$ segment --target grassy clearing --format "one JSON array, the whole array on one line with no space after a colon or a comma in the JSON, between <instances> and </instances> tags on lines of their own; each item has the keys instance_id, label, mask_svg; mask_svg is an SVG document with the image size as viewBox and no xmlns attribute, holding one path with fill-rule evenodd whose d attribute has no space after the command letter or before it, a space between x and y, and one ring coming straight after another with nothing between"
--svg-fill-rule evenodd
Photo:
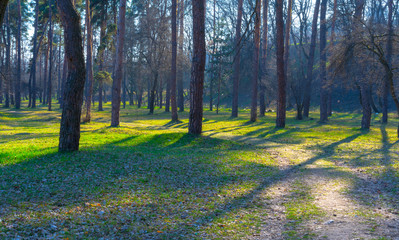
<instances>
[{"instance_id":1,"label":"grassy clearing","mask_svg":"<svg viewBox=\"0 0 399 240\"><path fill-rule=\"evenodd\" d=\"M92 124L82 124L81 151L73 154L58 154L57 150L60 112L48 112L43 108L32 110L0 110L0 237L69 238L95 239L102 237L119 239L150 238L162 239L179 238L242 238L258 233L265 215L265 204L256 198L274 183L287 180L285 172L279 169L279 162L268 152L277 148L282 157L287 157L292 168L305 169L308 165L319 162L329 163L320 167L333 173L330 178L340 179L343 174L349 186L344 191L363 206L370 204L371 199L356 191L358 183L356 176L349 175L339 165L344 164L358 171L367 173L384 182L387 187L379 191L395 194L399 192L399 161L398 142L395 138L396 120L385 126L380 126L378 117L373 119L373 129L366 133L358 129L360 114L334 114L329 124L321 125L314 121L294 121L294 113L289 113L288 128L280 130L274 129L274 112L252 124L248 123L248 111L242 110L240 118L230 120L228 111L223 111L218 116L213 112L205 111L204 136L199 138L187 135L187 113L181 114L181 123L171 123L168 115L159 109L150 117L145 109L126 108L121 114L122 125L118 128L110 128L110 106L106 104L104 112L94 112ZM297 182L291 189L292 197L285 205L288 219L295 225L292 234L288 225L286 235L295 238L295 229L300 227L301 222L324 214L313 201L312 188ZM389 197L378 199L393 209Z\"/></svg>"}]
</instances>

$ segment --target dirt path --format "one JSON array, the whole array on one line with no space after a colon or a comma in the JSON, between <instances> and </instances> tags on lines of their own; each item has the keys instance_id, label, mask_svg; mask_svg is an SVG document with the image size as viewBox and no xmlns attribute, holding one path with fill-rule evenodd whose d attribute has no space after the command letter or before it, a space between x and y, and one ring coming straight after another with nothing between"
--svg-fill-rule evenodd
<instances>
[{"instance_id":1,"label":"dirt path","mask_svg":"<svg viewBox=\"0 0 399 240\"><path fill-rule=\"evenodd\" d=\"M351 166L347 166L343 161L335 161L331 159L332 155L336 158L335 152L312 151L308 149L299 149L295 146L270 142L260 138L240 137L216 134L212 136L243 142L263 148L267 148L280 163L280 168L285 175L281 180L264 190L258 198L267 206L267 215L259 235L253 236L252 239L329 239L333 240L372 239L386 239L399 240L399 198L389 191L389 183L376 179L371 175Z\"/></svg>"}]
</instances>

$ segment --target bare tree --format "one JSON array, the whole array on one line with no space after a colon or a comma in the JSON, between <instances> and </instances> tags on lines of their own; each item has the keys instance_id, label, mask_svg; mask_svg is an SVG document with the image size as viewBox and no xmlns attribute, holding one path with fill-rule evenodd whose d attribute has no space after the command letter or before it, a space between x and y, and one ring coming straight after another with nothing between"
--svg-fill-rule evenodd
<instances>
[{"instance_id":1,"label":"bare tree","mask_svg":"<svg viewBox=\"0 0 399 240\"><path fill-rule=\"evenodd\" d=\"M21 27L22 23L21 10L21 0L18 0L17 4L18 6L18 10L17 8L18 13L18 17L17 36L17 63L17 69L16 71L17 73L15 85L15 105L16 109L20 109L21 105Z\"/></svg>"},{"instance_id":2,"label":"bare tree","mask_svg":"<svg viewBox=\"0 0 399 240\"><path fill-rule=\"evenodd\" d=\"M269 0L264 0L263 5L263 30L262 39L261 60L261 75L259 87L259 98L260 116L265 116L266 107L265 98L265 93L266 89L265 84L267 76L267 59L268 37L268 12Z\"/></svg>"},{"instance_id":3,"label":"bare tree","mask_svg":"<svg viewBox=\"0 0 399 240\"><path fill-rule=\"evenodd\" d=\"M312 86L313 76L313 70L315 51L316 46L317 28L318 17L320 5L320 0L316 0L313 17L312 23L312 27L311 40L309 52L309 58L307 68L307 76L305 86L303 102L303 112L304 110L303 116L307 118L309 117L309 113L311 97Z\"/></svg>"}]
</instances>

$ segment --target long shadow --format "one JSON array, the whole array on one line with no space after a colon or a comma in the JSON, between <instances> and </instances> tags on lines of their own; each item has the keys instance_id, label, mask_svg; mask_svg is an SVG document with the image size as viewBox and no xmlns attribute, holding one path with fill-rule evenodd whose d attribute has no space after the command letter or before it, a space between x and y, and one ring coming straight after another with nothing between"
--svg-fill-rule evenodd
<instances>
[{"instance_id":1,"label":"long shadow","mask_svg":"<svg viewBox=\"0 0 399 240\"><path fill-rule=\"evenodd\" d=\"M0 214L2 221L17 227L3 228L5 225L0 224L0 231L10 236L17 235L28 238L34 234L38 234L38 239L47 236L35 227L48 221L42 217L57 211L58 217L51 221L59 228L50 231L59 232L71 223L77 228L69 227L72 234L78 234L79 226L86 224L80 221L86 221L96 224L108 223L110 228L99 235L90 231L90 236L96 237L107 236L107 231L120 226L120 222L111 220L124 216L132 226L143 228L160 224L159 214L174 217L186 213L182 210L191 211L199 206L207 207L208 200L219 201L218 193L226 186L237 184L244 184L248 181L259 181L266 175L273 175L278 169L268 165L243 160L239 157L246 149L231 141L193 136L188 134L170 133L147 136L131 136L108 143L99 149L83 148L81 152L70 154L61 154L57 153L34 157L18 164L3 166L0 172ZM122 207L128 211L136 212L133 217L124 212L107 206L126 201ZM157 238L155 231L148 233L137 233L131 238ZM27 212L31 213L30 217L21 219L12 217ZM110 220L101 218L102 211L110 215ZM181 201L188 207L183 209L180 205ZM248 147L251 152L254 148Z\"/></svg>"},{"instance_id":2,"label":"long shadow","mask_svg":"<svg viewBox=\"0 0 399 240\"><path fill-rule=\"evenodd\" d=\"M258 195L266 189L276 183L287 180L291 177L293 173L323 158L327 158L333 155L336 148L342 144L349 143L351 142L363 134L364 133L358 133L348 137L337 142L332 143L322 148L322 152L316 156L311 158L303 163L295 165L287 169L279 171L278 173L264 179L260 183L260 184L249 193L241 197L235 199L222 205L218 209L198 218L196 222L204 227L212 222L217 218L221 218L231 212L235 209L240 208L244 204L253 200ZM171 232L174 234L178 234L183 226L180 226L176 232Z\"/></svg>"}]
</instances>

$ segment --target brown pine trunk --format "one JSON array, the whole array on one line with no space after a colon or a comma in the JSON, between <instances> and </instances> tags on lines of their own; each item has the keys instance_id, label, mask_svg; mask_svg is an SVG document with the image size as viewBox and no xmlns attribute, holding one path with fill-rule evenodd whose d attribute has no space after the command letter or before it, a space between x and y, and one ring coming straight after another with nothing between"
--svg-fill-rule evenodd
<instances>
[{"instance_id":1,"label":"brown pine trunk","mask_svg":"<svg viewBox=\"0 0 399 240\"><path fill-rule=\"evenodd\" d=\"M106 36L107 18L108 20L107 13L107 1L101 2L102 6L102 16L100 30L100 46L98 51L99 65L99 71L105 71L104 63L105 59L104 57L105 49ZM99 81L99 90L98 88L99 94L99 102L98 111L103 111L103 90L104 92L103 85L103 81Z\"/></svg>"},{"instance_id":2,"label":"brown pine trunk","mask_svg":"<svg viewBox=\"0 0 399 240\"><path fill-rule=\"evenodd\" d=\"M51 111L52 109L52 82L53 62L53 32L52 13L52 0L49 0L49 19L50 23L49 32L49 41L48 39L49 45L49 69L48 88L47 97L48 97L47 101L48 105L48 110Z\"/></svg>"},{"instance_id":3,"label":"brown pine trunk","mask_svg":"<svg viewBox=\"0 0 399 240\"><path fill-rule=\"evenodd\" d=\"M362 110L363 114L361 124L361 128L366 130L370 129L371 121L371 114L372 114L370 102L370 97L369 99L370 93L370 87L365 83L361 83L360 89L361 93L361 98Z\"/></svg>"},{"instance_id":4,"label":"brown pine trunk","mask_svg":"<svg viewBox=\"0 0 399 240\"><path fill-rule=\"evenodd\" d=\"M178 121L177 106L176 91L177 69L177 0L172 0L172 20L171 18L172 24L172 52L171 73L171 77L170 81L171 81L170 85L171 89L170 97L171 103L172 117L171 121Z\"/></svg>"},{"instance_id":5,"label":"brown pine trunk","mask_svg":"<svg viewBox=\"0 0 399 240\"><path fill-rule=\"evenodd\" d=\"M240 78L240 54L241 46L240 48L241 38L241 27L242 23L243 5L243 0L238 0L237 25L236 23L236 27L235 46L234 64L233 85L233 92L232 109L232 113L231 117L236 118L234 117L238 117L238 93Z\"/></svg>"},{"instance_id":6,"label":"brown pine trunk","mask_svg":"<svg viewBox=\"0 0 399 240\"><path fill-rule=\"evenodd\" d=\"M91 120L91 106L93 91L93 55L92 57L93 51L93 44L92 31L91 22L92 14L90 6L90 0L86 0L86 26L87 36L86 53L87 51L86 65L87 69L86 70L86 78L87 76L86 83L86 99L85 103L86 111L86 115L84 121L86 122L90 122Z\"/></svg>"},{"instance_id":7,"label":"brown pine trunk","mask_svg":"<svg viewBox=\"0 0 399 240\"><path fill-rule=\"evenodd\" d=\"M388 0L388 39L386 48L387 54L387 61L390 67L391 67L392 57L392 46L393 38L392 40L393 32L393 28L392 23L393 19L393 0ZM389 84L389 73L384 79L383 86L382 99L383 97L382 112L383 114L382 119L382 123L384 124L388 123L388 104ZM399 127L398 129L398 134L399 132Z\"/></svg>"},{"instance_id":8,"label":"brown pine trunk","mask_svg":"<svg viewBox=\"0 0 399 240\"><path fill-rule=\"evenodd\" d=\"M265 116L266 108L265 98L265 94L266 88L264 84L266 82L267 72L267 51L268 43L267 45L268 37L268 8L269 2L268 0L264 0L263 7L263 34L262 38L261 63L261 74L259 99L260 109L260 116Z\"/></svg>"},{"instance_id":9,"label":"brown pine trunk","mask_svg":"<svg viewBox=\"0 0 399 240\"><path fill-rule=\"evenodd\" d=\"M253 68L252 85L252 93L251 112L250 121L254 123L257 119L257 110L258 90L259 68L259 61L260 39L260 29L261 17L260 13L261 5L261 0L256 0L255 15L255 19L254 40L254 47L255 45L254 51L252 67Z\"/></svg>"},{"instance_id":10,"label":"brown pine trunk","mask_svg":"<svg viewBox=\"0 0 399 240\"><path fill-rule=\"evenodd\" d=\"M316 0L313 17L312 23L312 27L311 40L309 52L309 57L307 69L307 75L304 92L303 105L303 112L304 110L303 116L307 118L309 117L309 113L312 87L311 87L313 79L313 70L315 51L316 46L317 28L318 17L320 5L320 0Z\"/></svg>"},{"instance_id":11,"label":"brown pine trunk","mask_svg":"<svg viewBox=\"0 0 399 240\"><path fill-rule=\"evenodd\" d=\"M65 52L68 63L68 76L65 84L65 88L63 100L64 105L62 113L60 132L59 151L62 152L67 152L76 151L79 149L80 129L80 124L81 108L83 100L83 92L85 81L85 65L83 51L80 18L73 5L71 0L66 0L57 2L58 7L64 28L65 46Z\"/></svg>"},{"instance_id":12,"label":"brown pine trunk","mask_svg":"<svg viewBox=\"0 0 399 240\"><path fill-rule=\"evenodd\" d=\"M193 24L193 49L192 66L190 88L190 103L189 126L188 132L191 134L195 134L197 135L202 133L203 102L203 95L204 77L206 54L205 34L205 30L206 0L192 0Z\"/></svg>"},{"instance_id":13,"label":"brown pine trunk","mask_svg":"<svg viewBox=\"0 0 399 240\"><path fill-rule=\"evenodd\" d=\"M321 81L320 98L320 122L324 123L328 121L328 98L327 81L326 77L327 77L326 67L327 57L326 53L327 37L326 39L327 31L326 17L327 5L327 0L322 0L321 4L320 17L320 77Z\"/></svg>"},{"instance_id":14,"label":"brown pine trunk","mask_svg":"<svg viewBox=\"0 0 399 240\"><path fill-rule=\"evenodd\" d=\"M125 26L126 4L126 0L120 0L120 4L117 35L116 58L115 73L115 77L113 81L112 92L112 110L111 127L116 127L120 125L120 116L121 94L121 90L123 75L123 52L124 48L125 30Z\"/></svg>"},{"instance_id":15,"label":"brown pine trunk","mask_svg":"<svg viewBox=\"0 0 399 240\"><path fill-rule=\"evenodd\" d=\"M15 85L15 105L16 109L20 109L21 105L21 26L22 22L21 13L21 0L18 0L17 4L18 6L18 10L17 8L18 13L18 17L17 36L17 63L17 69L16 71L17 73Z\"/></svg>"},{"instance_id":16,"label":"brown pine trunk","mask_svg":"<svg viewBox=\"0 0 399 240\"><path fill-rule=\"evenodd\" d=\"M184 31L184 1L182 0L180 1L179 12L179 21L180 25L179 42L179 50L178 55L180 56L180 60L178 62L177 84L177 88L178 92L177 100L179 109L180 112L184 112L184 96L183 75L183 57Z\"/></svg>"},{"instance_id":17,"label":"brown pine trunk","mask_svg":"<svg viewBox=\"0 0 399 240\"><path fill-rule=\"evenodd\" d=\"M31 91L32 91L31 95L32 99L31 106L32 108L36 108L36 72L37 52L37 39L38 33L37 35L38 30L38 26L39 6L39 0L36 0L35 17L34 29L33 52L33 59L31 68L32 80L32 86Z\"/></svg>"},{"instance_id":18,"label":"brown pine trunk","mask_svg":"<svg viewBox=\"0 0 399 240\"><path fill-rule=\"evenodd\" d=\"M330 47L331 50L334 45L335 37L335 29L337 14L337 9L338 5L337 4L337 0L334 0L333 9L333 15L331 27ZM328 107L327 105L328 116L332 116L332 88L331 86L328 90Z\"/></svg>"},{"instance_id":19,"label":"brown pine trunk","mask_svg":"<svg viewBox=\"0 0 399 240\"><path fill-rule=\"evenodd\" d=\"M285 71L284 64L284 30L283 7L283 0L276 0L276 25L277 33L276 38L277 44L276 48L277 54L276 52L277 58L277 68L278 90L277 109L276 128L285 128L286 108L286 83L284 71Z\"/></svg>"},{"instance_id":20,"label":"brown pine trunk","mask_svg":"<svg viewBox=\"0 0 399 240\"><path fill-rule=\"evenodd\" d=\"M7 7L6 16L6 29L7 33L6 44L6 50L5 69L5 80L4 89L5 103L4 107L9 109L10 105L10 95L11 75L11 39L10 20L9 7Z\"/></svg>"}]
</instances>

